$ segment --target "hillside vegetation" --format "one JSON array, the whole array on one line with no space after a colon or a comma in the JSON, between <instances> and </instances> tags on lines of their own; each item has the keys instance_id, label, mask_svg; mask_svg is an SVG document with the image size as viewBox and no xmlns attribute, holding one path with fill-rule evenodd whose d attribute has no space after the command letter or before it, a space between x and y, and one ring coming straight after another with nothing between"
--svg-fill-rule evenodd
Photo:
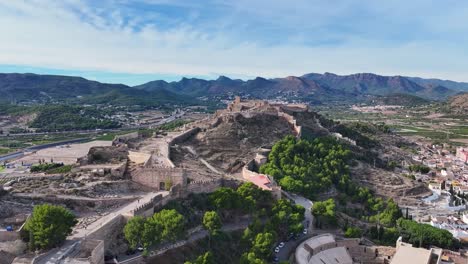
<instances>
[{"instance_id":1,"label":"hillside vegetation","mask_svg":"<svg viewBox=\"0 0 468 264\"><path fill-rule=\"evenodd\" d=\"M463 93L465 94L461 94L454 97L449 100L449 108L451 112L458 114L468 114L468 93Z\"/></svg>"},{"instance_id":2,"label":"hillside vegetation","mask_svg":"<svg viewBox=\"0 0 468 264\"><path fill-rule=\"evenodd\" d=\"M31 127L36 128L40 131L55 131L78 130L101 129L117 128L121 126L119 123L111 120L106 117L106 112L92 107L84 107L60 105L45 106L40 110L37 116L30 125Z\"/></svg>"}]
</instances>

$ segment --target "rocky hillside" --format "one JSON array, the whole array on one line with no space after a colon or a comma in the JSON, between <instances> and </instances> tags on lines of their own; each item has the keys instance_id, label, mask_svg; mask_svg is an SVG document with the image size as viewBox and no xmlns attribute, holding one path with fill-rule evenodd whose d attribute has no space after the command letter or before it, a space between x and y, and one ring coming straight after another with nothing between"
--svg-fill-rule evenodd
<instances>
[{"instance_id":1,"label":"rocky hillside","mask_svg":"<svg viewBox=\"0 0 468 264\"><path fill-rule=\"evenodd\" d=\"M449 101L449 105L451 112L459 114L468 114L468 93L464 93L451 98Z\"/></svg>"},{"instance_id":2,"label":"rocky hillside","mask_svg":"<svg viewBox=\"0 0 468 264\"><path fill-rule=\"evenodd\" d=\"M184 96L178 95L163 89L156 89L152 91L143 91L121 84L109 84L88 80L80 77L49 75L25 74L0 74L0 94L2 94L0 101L12 103L26 102L30 103L71 102L90 104L138 105L145 106L157 106L166 103L177 103L188 102L193 99Z\"/></svg>"},{"instance_id":3,"label":"rocky hillside","mask_svg":"<svg viewBox=\"0 0 468 264\"><path fill-rule=\"evenodd\" d=\"M299 77L291 76L284 78L267 79L260 77L245 81L221 76L215 80L206 80L195 78L183 78L179 81L169 82L158 80L132 87L121 84L109 84L92 81L80 77L28 74L0 74L0 92L3 96L0 101L9 102L47 103L52 102L75 102L83 104L111 104L115 105L153 107L165 104L198 103L195 97L224 98L234 95L240 95L250 98L296 100L314 103L352 103L366 101L377 96L386 96L396 94L402 94L416 96L429 100L444 100L459 93L464 86L463 83L398 76L383 76L370 73L364 73L348 75L338 75L331 73L320 74L311 73ZM212 99L204 102L213 102ZM448 84L451 88L443 85Z\"/></svg>"},{"instance_id":4,"label":"rocky hillside","mask_svg":"<svg viewBox=\"0 0 468 264\"><path fill-rule=\"evenodd\" d=\"M313 102L346 101L359 101L367 99L370 96L383 96L395 94L406 94L416 96L430 100L443 100L456 94L459 90L455 89L450 89L436 82L431 84L429 80L423 85L417 83L409 78L401 76L383 76L367 73L348 75L343 76L330 73L321 74L311 73L299 77L291 76L284 78L267 79L260 77L246 81L229 79L228 77L222 76L215 80L205 80L194 78L184 78L180 81L176 82L155 81L134 87L146 91L151 91L161 89L165 89L177 93L195 96L225 95L228 94L240 94L257 98L279 98L277 97L296 98Z\"/></svg>"}]
</instances>

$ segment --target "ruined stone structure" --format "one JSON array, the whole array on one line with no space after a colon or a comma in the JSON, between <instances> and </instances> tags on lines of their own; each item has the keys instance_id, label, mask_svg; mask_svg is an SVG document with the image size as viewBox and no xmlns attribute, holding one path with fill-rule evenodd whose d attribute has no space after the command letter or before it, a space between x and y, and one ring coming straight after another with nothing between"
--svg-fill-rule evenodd
<instances>
[{"instance_id":1,"label":"ruined stone structure","mask_svg":"<svg viewBox=\"0 0 468 264\"><path fill-rule=\"evenodd\" d=\"M171 147L176 144L182 142L197 133L201 129L197 127L183 132L172 137L168 137L166 140L162 140L158 147L157 152L154 152L144 164L133 169L130 174L133 181L139 183L157 190L170 190L173 185L187 186L187 176L190 172L183 168L176 168L171 159Z\"/></svg>"},{"instance_id":2,"label":"ruined stone structure","mask_svg":"<svg viewBox=\"0 0 468 264\"><path fill-rule=\"evenodd\" d=\"M104 257L104 241L100 240L89 239L85 239L78 244L73 252L64 260L64 264L83 263L83 264L87 263L92 264L105 264Z\"/></svg>"},{"instance_id":3,"label":"ruined stone structure","mask_svg":"<svg viewBox=\"0 0 468 264\"><path fill-rule=\"evenodd\" d=\"M157 210L161 208L165 205L170 201L174 199L183 198L187 197L190 193L210 193L221 187L231 187L233 188L238 186L239 182L235 180L231 179L226 179L221 178L208 181L201 181L191 182L185 186L180 185L180 184L173 186L170 190L168 195L164 196L160 194L154 197L149 203L143 204L139 207L134 210L131 214L126 217L132 217L136 215L139 215L147 217L152 216Z\"/></svg>"},{"instance_id":4,"label":"ruined stone structure","mask_svg":"<svg viewBox=\"0 0 468 264\"><path fill-rule=\"evenodd\" d=\"M177 185L185 186L187 181L187 170L180 168L160 167L154 166L150 166L137 169L136 171L132 173L132 180L136 182L155 189L156 190L169 190L172 186Z\"/></svg>"},{"instance_id":5,"label":"ruined stone structure","mask_svg":"<svg viewBox=\"0 0 468 264\"><path fill-rule=\"evenodd\" d=\"M296 112L309 112L309 107L304 104L271 104L267 101L257 100L241 101L240 97L236 96L234 101L230 104L229 104L225 110L218 110L215 115L216 121L212 124L215 125L220 120L219 117L230 114L237 113L241 114L245 117L250 117L258 113L274 115L278 116L285 119L290 125L296 136L300 138L302 133L302 128L297 122L293 114Z\"/></svg>"}]
</instances>

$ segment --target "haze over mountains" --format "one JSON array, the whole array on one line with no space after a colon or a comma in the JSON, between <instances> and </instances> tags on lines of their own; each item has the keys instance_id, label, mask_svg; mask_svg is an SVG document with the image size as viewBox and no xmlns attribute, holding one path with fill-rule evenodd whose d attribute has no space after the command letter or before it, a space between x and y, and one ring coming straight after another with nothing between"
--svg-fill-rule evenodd
<instances>
[{"instance_id":1,"label":"haze over mountains","mask_svg":"<svg viewBox=\"0 0 468 264\"><path fill-rule=\"evenodd\" d=\"M156 103L187 102L196 97L240 94L256 98L275 98L280 97L295 98L317 103L337 100L360 101L371 96L383 96L397 94L405 94L419 97L430 100L444 100L459 93L468 91L468 83L457 82L435 79L426 79L413 77L393 76L383 76L370 73L364 73L348 75L338 75L331 73L320 74L312 73L297 77L292 76L283 78L266 79L261 77L245 81L221 76L215 80L207 80L195 78L183 78L179 81L169 82L158 80L132 87L121 84L109 84L93 81L78 77L12 73L14 74L0 74L0 92L3 96L0 100L14 102L56 100L79 100L85 103L109 103L119 105L137 104L150 106Z\"/></svg>"}]
</instances>

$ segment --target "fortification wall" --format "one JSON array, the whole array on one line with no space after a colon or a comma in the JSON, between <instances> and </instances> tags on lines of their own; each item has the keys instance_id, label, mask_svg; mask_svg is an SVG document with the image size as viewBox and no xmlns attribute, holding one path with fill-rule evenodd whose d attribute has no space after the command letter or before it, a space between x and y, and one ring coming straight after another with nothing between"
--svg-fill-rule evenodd
<instances>
[{"instance_id":1,"label":"fortification wall","mask_svg":"<svg viewBox=\"0 0 468 264\"><path fill-rule=\"evenodd\" d=\"M278 116L282 117L283 118L290 124L294 131L297 137L300 138L302 134L302 126L297 125L297 121L296 120L293 116L289 114L284 112L278 111Z\"/></svg>"},{"instance_id":2,"label":"fortification wall","mask_svg":"<svg viewBox=\"0 0 468 264\"><path fill-rule=\"evenodd\" d=\"M15 231L0 231L0 242L14 241L19 239L20 237L20 236L19 232Z\"/></svg>"},{"instance_id":3,"label":"fortification wall","mask_svg":"<svg viewBox=\"0 0 468 264\"><path fill-rule=\"evenodd\" d=\"M340 140L346 141L347 143L351 143L350 144L355 146L357 144L356 141L351 139L347 137L344 137L342 134L338 133L332 133L332 135L336 138Z\"/></svg>"},{"instance_id":4,"label":"fortification wall","mask_svg":"<svg viewBox=\"0 0 468 264\"><path fill-rule=\"evenodd\" d=\"M152 167L147 167L138 169L131 174L132 180L136 182L152 188L156 190L162 190L169 189L173 186L179 184L184 185L186 184L187 174L185 170L180 168L153 167Z\"/></svg>"},{"instance_id":5,"label":"fortification wall","mask_svg":"<svg viewBox=\"0 0 468 264\"><path fill-rule=\"evenodd\" d=\"M171 200L176 198L171 188L169 195L165 196L161 195L161 194L156 196L150 201L133 210L131 217L137 215L145 217L149 217L153 215L155 211L155 208L159 208L164 206Z\"/></svg>"},{"instance_id":6,"label":"fortification wall","mask_svg":"<svg viewBox=\"0 0 468 264\"><path fill-rule=\"evenodd\" d=\"M200 131L200 128L198 127L194 127L174 137L168 142L169 146L171 146L175 144L178 144L186 140L196 134Z\"/></svg>"},{"instance_id":7,"label":"fortification wall","mask_svg":"<svg viewBox=\"0 0 468 264\"><path fill-rule=\"evenodd\" d=\"M88 240L86 244L85 242L85 246L90 249L92 249L90 257L87 259L89 259L91 264L103 264L105 263L104 258L104 251L105 253L104 246L104 241L97 241L99 240L90 241Z\"/></svg>"},{"instance_id":8,"label":"fortification wall","mask_svg":"<svg viewBox=\"0 0 468 264\"><path fill-rule=\"evenodd\" d=\"M165 206L169 201L180 198L184 198L193 193L210 193L216 190L221 187L227 187L236 188L239 186L239 182L235 180L231 179L216 179L208 181L200 181L192 182L184 186L179 184L172 187L168 195L164 196L160 195L155 196L152 200L144 204L132 211L132 213L128 216L131 217L138 215L148 217L153 215L155 211Z\"/></svg>"},{"instance_id":9,"label":"fortification wall","mask_svg":"<svg viewBox=\"0 0 468 264\"><path fill-rule=\"evenodd\" d=\"M104 241L100 240L90 239L86 239L80 242L76 250L75 255L77 255L73 257L74 253L71 253L72 256L66 259L65 258L65 263L78 263L101 264L105 264Z\"/></svg>"},{"instance_id":10,"label":"fortification wall","mask_svg":"<svg viewBox=\"0 0 468 264\"><path fill-rule=\"evenodd\" d=\"M109 247L116 238L118 234L120 234L126 222L126 220L124 216L120 214L116 215L112 218L112 219L107 222L100 228L87 235L88 240L89 239L102 240L104 244L103 246L105 251L109 250Z\"/></svg>"},{"instance_id":11,"label":"fortification wall","mask_svg":"<svg viewBox=\"0 0 468 264\"><path fill-rule=\"evenodd\" d=\"M112 144L113 145L115 145L119 143L124 143L132 139L135 139L139 137L139 136L138 132L134 132L126 134L122 135L119 135L115 136L113 141Z\"/></svg>"},{"instance_id":12,"label":"fortification wall","mask_svg":"<svg viewBox=\"0 0 468 264\"><path fill-rule=\"evenodd\" d=\"M204 181L199 181L191 182L184 191L184 192L188 194L191 193L207 193L212 192L219 188L223 186L223 179L214 179L216 180Z\"/></svg>"}]
</instances>

